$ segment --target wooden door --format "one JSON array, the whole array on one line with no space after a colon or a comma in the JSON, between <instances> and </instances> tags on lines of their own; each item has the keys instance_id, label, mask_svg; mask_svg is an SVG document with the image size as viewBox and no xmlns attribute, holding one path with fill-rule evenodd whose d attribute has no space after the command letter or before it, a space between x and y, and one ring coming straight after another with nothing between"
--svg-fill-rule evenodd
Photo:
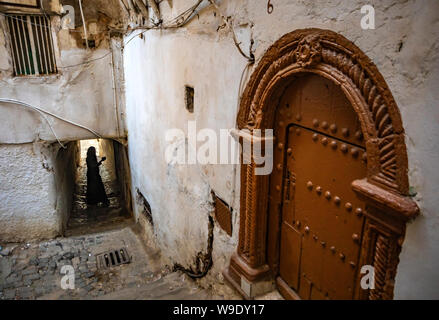
<instances>
[{"instance_id":1,"label":"wooden door","mask_svg":"<svg viewBox=\"0 0 439 320\"><path fill-rule=\"evenodd\" d=\"M281 223L279 265L279 282L303 299L352 299L357 285L358 266L364 220L363 214L364 204L357 199L351 188L352 180L366 177L366 154L359 121L355 112L341 90L331 82L316 75L307 75L297 79L284 93L279 106L284 112L277 114L277 121L283 121L285 125L275 128L275 135L285 144L284 153L284 167L282 171L276 171L272 174L282 174L283 190L281 210Z\"/></svg>"}]
</instances>

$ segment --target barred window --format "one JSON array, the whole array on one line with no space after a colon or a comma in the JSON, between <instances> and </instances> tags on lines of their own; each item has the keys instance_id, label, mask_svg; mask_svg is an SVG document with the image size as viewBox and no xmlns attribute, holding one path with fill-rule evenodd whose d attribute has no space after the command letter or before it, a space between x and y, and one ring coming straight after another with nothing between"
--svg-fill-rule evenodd
<instances>
[{"instance_id":1,"label":"barred window","mask_svg":"<svg viewBox=\"0 0 439 320\"><path fill-rule=\"evenodd\" d=\"M7 20L11 37L11 45L15 75L19 76L32 75L44 75L53 74L57 72L56 64L51 33L50 21L46 16L38 15L8 15Z\"/></svg>"},{"instance_id":2,"label":"barred window","mask_svg":"<svg viewBox=\"0 0 439 320\"><path fill-rule=\"evenodd\" d=\"M37 8L41 7L41 1L39 0L8 0L4 1L0 1L0 4L3 5L18 7L31 8Z\"/></svg>"}]
</instances>

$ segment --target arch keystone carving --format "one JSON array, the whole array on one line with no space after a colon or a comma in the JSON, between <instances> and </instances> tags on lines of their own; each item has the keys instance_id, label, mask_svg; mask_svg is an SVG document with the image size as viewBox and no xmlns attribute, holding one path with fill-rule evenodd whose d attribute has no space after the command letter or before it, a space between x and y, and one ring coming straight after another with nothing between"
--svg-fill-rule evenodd
<instances>
[{"instance_id":1,"label":"arch keystone carving","mask_svg":"<svg viewBox=\"0 0 439 320\"><path fill-rule=\"evenodd\" d=\"M305 68L315 65L321 61L322 57L322 48L320 44L320 38L318 34L311 34L304 37L299 43L295 51L295 57L298 65Z\"/></svg>"}]
</instances>

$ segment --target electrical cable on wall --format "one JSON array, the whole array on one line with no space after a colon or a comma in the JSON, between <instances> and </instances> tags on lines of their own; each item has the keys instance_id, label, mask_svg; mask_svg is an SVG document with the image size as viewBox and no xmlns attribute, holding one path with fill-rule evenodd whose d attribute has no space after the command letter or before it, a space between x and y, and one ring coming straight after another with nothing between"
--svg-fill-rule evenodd
<instances>
[{"instance_id":1,"label":"electrical cable on wall","mask_svg":"<svg viewBox=\"0 0 439 320\"><path fill-rule=\"evenodd\" d=\"M218 6L215 2L214 0L208 0L215 8L219 13L220 14L222 19L227 26L228 26L232 33L234 43L241 55L247 59L250 63L254 63L255 59L254 55L251 51L252 44L253 44L251 40L250 49L250 54L248 55L244 53L240 46L240 42L239 44L235 33L233 26L229 21L222 13Z\"/></svg>"},{"instance_id":2,"label":"electrical cable on wall","mask_svg":"<svg viewBox=\"0 0 439 320\"><path fill-rule=\"evenodd\" d=\"M181 27L185 25L189 21L193 14L199 6L204 0L198 0L196 4L183 12L176 17L170 20L168 24L166 25L150 27L141 27L133 28L132 30L144 29L148 28L139 34L142 34L149 30L154 29L172 29ZM108 53L100 57L93 59L80 63L72 65L64 66L58 66L59 69L63 69L70 68L83 65L100 60L110 55L112 53L108 51ZM25 20L9 15L0 12L0 14L6 17L10 17L16 20L26 22ZM87 33L85 26L85 20L82 13L85 36L86 36L86 44L88 48ZM52 27L33 23L30 22L31 24L39 27L43 27L49 29ZM129 39L124 45L125 46L139 35L136 35ZM127 30L122 30L122 33L129 31ZM111 29L114 31L121 31L116 29ZM79 1L81 5L81 1L79 0Z\"/></svg>"},{"instance_id":3,"label":"electrical cable on wall","mask_svg":"<svg viewBox=\"0 0 439 320\"><path fill-rule=\"evenodd\" d=\"M66 148L61 142L55 132L51 124L46 116L46 114L51 116L57 119L73 125L81 128L86 130L90 132L99 138L102 138L102 136L94 130L82 125L61 117L45 110L40 108L18 100L12 99L0 98L0 102L14 104L24 106L38 112L46 121L59 144L64 148Z\"/></svg>"},{"instance_id":4,"label":"electrical cable on wall","mask_svg":"<svg viewBox=\"0 0 439 320\"><path fill-rule=\"evenodd\" d=\"M134 36L127 41L124 45L125 46L138 36L150 30L155 30L174 29L182 27L188 23L192 19L193 15L198 8L204 0L198 0L193 6L187 9L172 19L166 24L158 25L151 27L136 27L130 30L132 31L137 30L144 30L144 31ZM242 56L244 56L248 61L253 62L255 61L253 54L250 49L250 55L245 54L241 48L240 44L237 40L235 32L233 27L230 23L221 12L219 8L213 0L208 0L215 8L220 14L222 19L232 32L232 34L235 45ZM102 59L111 54L107 52L104 56L73 65L65 66L59 66L60 69L74 67L79 66ZM88 36L86 27L85 20L82 9L81 0L78 0L80 5L81 15L83 22L87 49L88 47ZM19 21L25 21L19 18L5 14L0 12L0 14L6 17L10 17ZM118 31L124 33L130 31L127 29L123 30L115 29L111 29L114 31ZM31 23L33 25L50 29L52 28L47 26Z\"/></svg>"},{"instance_id":5,"label":"electrical cable on wall","mask_svg":"<svg viewBox=\"0 0 439 320\"><path fill-rule=\"evenodd\" d=\"M175 18L171 20L167 24L159 26L147 27L136 27L131 30L147 29L142 32L130 38L124 45L125 46L138 36L150 30L159 30L179 28L187 24L190 20L194 13L204 0L198 0L196 4L180 14ZM250 63L254 63L255 58L251 50L252 44L253 46L253 41L251 41L250 48L250 52L248 56L241 48L240 44L237 39L233 26L225 17L221 12L218 6L214 0L208 0L215 8L218 12L224 22L229 28L231 30L234 43L241 55L247 59ZM125 30L123 33L127 32L129 30Z\"/></svg>"},{"instance_id":6,"label":"electrical cable on wall","mask_svg":"<svg viewBox=\"0 0 439 320\"><path fill-rule=\"evenodd\" d=\"M142 34L151 29L173 29L182 27L188 23L194 15L195 12L204 0L198 0L195 4L172 19L167 24L151 27L137 27L131 30L142 29L147 29L140 33ZM57 116L49 112L20 101L11 99L0 99L1 102L14 103L31 108L39 112L44 117L53 133L60 145L64 147L57 137L50 123L44 113L48 114L60 120L64 121L92 132L96 136L101 137L98 133L93 130ZM248 63L242 73L255 61L250 45L250 55L246 55L242 50L237 40L233 26L225 17L221 12L219 8L213 0L208 0L215 8L220 13L221 17L225 23L230 29L232 33L235 45L242 56L243 55L248 61ZM83 65L103 59L113 53L111 51L97 58L73 65L64 66L60 66L57 68L64 69ZM87 33L84 16L83 13L81 0L78 0L79 2L86 40L87 49L88 48ZM242 74L239 88L238 101L240 98L241 94ZM138 36L139 34L136 35L129 39L124 45L125 46ZM11 16L13 18L19 20L23 20L19 18ZM10 16L5 14L1 13L0 14L4 16ZM52 29L51 27L43 26L43 27ZM125 32L129 30L124 30Z\"/></svg>"},{"instance_id":7,"label":"electrical cable on wall","mask_svg":"<svg viewBox=\"0 0 439 320\"><path fill-rule=\"evenodd\" d=\"M82 0L78 0L79 4L80 11L83 24L85 40L86 44L86 48L89 49L88 40L87 29L86 24L82 7Z\"/></svg>"},{"instance_id":8,"label":"electrical cable on wall","mask_svg":"<svg viewBox=\"0 0 439 320\"><path fill-rule=\"evenodd\" d=\"M138 36L150 30L167 29L182 27L189 22L194 13L204 0L198 0L196 4L180 14L175 18L169 21L167 25L158 26L150 27L137 27L131 30L142 29L147 29L142 32L130 38L124 45L125 46ZM253 40L251 40L250 47L250 55L245 54L241 48L236 36L233 26L225 17L221 12L219 8L216 3L212 0L208 0L215 8L219 13L224 23L228 26L232 33L234 43L241 55L247 59L247 63L242 72L239 85L237 102L238 108L240 102L242 91L242 86L244 75L250 66L254 64L255 60L252 50ZM234 164L233 173L233 181L232 202L233 207L236 196L236 178L237 168Z\"/></svg>"},{"instance_id":9,"label":"electrical cable on wall","mask_svg":"<svg viewBox=\"0 0 439 320\"><path fill-rule=\"evenodd\" d=\"M188 23L197 9L201 4L205 0L198 0L196 4L191 7L187 9L171 20L166 24L160 26L148 27L138 27L131 29L131 31L138 30L144 30L144 31L130 38L124 45L124 47L139 35L144 33L150 30L174 29L182 27ZM250 51L250 55L245 54L240 47L240 43L238 43L233 27L225 17L220 13L223 20L229 27L231 29L233 38L235 45L242 56L243 55L249 62L253 63L255 60L253 55ZM59 69L63 69L70 68L83 65L100 60L110 55L111 51L103 56L80 63L72 65L64 66L58 66ZM42 25L31 23L33 25L39 26L50 29L52 28ZM207 0L213 4L219 12L218 6L211 0ZM119 31L125 33L129 30L125 30L111 29L114 31ZM88 48L87 32L85 28L86 44ZM25 20L12 16L9 17L21 21ZM0 13L0 15L9 16L4 13ZM85 27L85 20L83 19L84 29Z\"/></svg>"},{"instance_id":10,"label":"electrical cable on wall","mask_svg":"<svg viewBox=\"0 0 439 320\"><path fill-rule=\"evenodd\" d=\"M129 31L140 30L145 30L140 33L130 38L124 45L125 46L138 36L150 30L159 30L174 29L182 27L188 23L197 9L201 4L205 0L198 0L196 4L178 15L174 18L170 20L167 24L156 25L152 27L135 27ZM128 30L122 30L122 34L128 32Z\"/></svg>"},{"instance_id":11,"label":"electrical cable on wall","mask_svg":"<svg viewBox=\"0 0 439 320\"><path fill-rule=\"evenodd\" d=\"M110 55L111 53L111 51L107 53L100 57L93 59L80 63L72 65L64 66L58 66L59 69L65 69L74 67L83 65L100 60Z\"/></svg>"},{"instance_id":12,"label":"electrical cable on wall","mask_svg":"<svg viewBox=\"0 0 439 320\"><path fill-rule=\"evenodd\" d=\"M214 219L210 214L208 217L208 230L207 249L206 253L198 252L194 260L195 264L195 271L192 267L186 268L181 265L177 263L173 265L173 271L181 271L186 274L193 279L197 279L202 278L207 275L207 274L213 265L213 257L212 257L214 237Z\"/></svg>"},{"instance_id":13,"label":"electrical cable on wall","mask_svg":"<svg viewBox=\"0 0 439 320\"><path fill-rule=\"evenodd\" d=\"M72 65L64 66L57 66L58 69L64 69L79 66L87 64L104 58L110 55L111 53L112 52L108 52L108 53L100 57L93 59L80 63ZM18 21L24 22L35 26L44 28L49 29L52 27L34 23L33 22L29 22L26 20L21 19L14 16L5 14L0 12L0 15L14 19ZM1 69L0 70L1 71L7 71L9 70ZM88 46L88 41L86 41L87 43ZM73 30L69 31L72 32Z\"/></svg>"},{"instance_id":14,"label":"electrical cable on wall","mask_svg":"<svg viewBox=\"0 0 439 320\"><path fill-rule=\"evenodd\" d=\"M15 20L23 22L28 23L35 26L44 28L49 29L52 27L30 22L29 22L26 20L21 19L16 17L12 15L7 14L0 12L0 16L1 15L5 17L11 18Z\"/></svg>"}]
</instances>

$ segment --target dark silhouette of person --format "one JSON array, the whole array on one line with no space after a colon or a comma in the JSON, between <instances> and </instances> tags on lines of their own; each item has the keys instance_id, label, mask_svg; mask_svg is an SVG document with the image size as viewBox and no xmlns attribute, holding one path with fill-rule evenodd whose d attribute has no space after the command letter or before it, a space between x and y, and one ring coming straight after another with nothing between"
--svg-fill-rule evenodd
<instances>
[{"instance_id":1,"label":"dark silhouette of person","mask_svg":"<svg viewBox=\"0 0 439 320\"><path fill-rule=\"evenodd\" d=\"M104 156L98 163L96 155L96 149L93 147L89 147L87 151L87 156L86 160L87 166L87 183L86 200L87 204L96 205L99 203L103 203L104 206L109 206L109 200L108 200L99 170L99 166L107 159Z\"/></svg>"}]
</instances>

